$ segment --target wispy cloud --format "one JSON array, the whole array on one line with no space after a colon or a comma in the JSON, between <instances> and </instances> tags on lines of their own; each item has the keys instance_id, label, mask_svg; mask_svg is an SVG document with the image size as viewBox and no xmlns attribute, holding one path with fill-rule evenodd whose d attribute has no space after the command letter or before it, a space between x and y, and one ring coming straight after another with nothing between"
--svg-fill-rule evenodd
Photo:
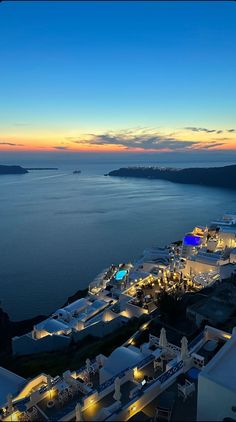
<instances>
[{"instance_id":1,"label":"wispy cloud","mask_svg":"<svg viewBox=\"0 0 236 422\"><path fill-rule=\"evenodd\" d=\"M198 149L207 149L216 148L224 145L224 143L216 143L212 142L212 143L205 144L202 146L203 147Z\"/></svg>"},{"instance_id":2,"label":"wispy cloud","mask_svg":"<svg viewBox=\"0 0 236 422\"><path fill-rule=\"evenodd\" d=\"M214 129L210 129L198 127L186 127L183 129L188 130L194 132L200 132L213 133L217 131Z\"/></svg>"},{"instance_id":3,"label":"wispy cloud","mask_svg":"<svg viewBox=\"0 0 236 422\"><path fill-rule=\"evenodd\" d=\"M9 142L4 142L0 141L0 145L15 146L24 146L24 144L21 144Z\"/></svg>"},{"instance_id":4,"label":"wispy cloud","mask_svg":"<svg viewBox=\"0 0 236 422\"><path fill-rule=\"evenodd\" d=\"M189 131L196 132L200 132L211 133L220 134L224 132L235 132L236 130L234 129L211 129L199 127L185 127L184 129Z\"/></svg>"},{"instance_id":5,"label":"wispy cloud","mask_svg":"<svg viewBox=\"0 0 236 422\"><path fill-rule=\"evenodd\" d=\"M70 148L67 146L53 146L54 149L61 150L66 150Z\"/></svg>"}]
</instances>

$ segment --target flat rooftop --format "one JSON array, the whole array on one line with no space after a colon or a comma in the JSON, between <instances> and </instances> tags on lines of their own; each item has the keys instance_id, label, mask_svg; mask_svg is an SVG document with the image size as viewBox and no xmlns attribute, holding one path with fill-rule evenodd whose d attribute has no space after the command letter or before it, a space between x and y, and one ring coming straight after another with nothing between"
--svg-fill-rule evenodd
<instances>
[{"instance_id":1,"label":"flat rooftop","mask_svg":"<svg viewBox=\"0 0 236 422\"><path fill-rule=\"evenodd\" d=\"M221 258L221 254L215 253L198 253L197 255L193 255L188 258L188 261L192 261L202 263L207 263L211 265L216 265L217 263Z\"/></svg>"},{"instance_id":2,"label":"flat rooftop","mask_svg":"<svg viewBox=\"0 0 236 422\"><path fill-rule=\"evenodd\" d=\"M208 299L203 302L199 302L192 305L188 308L191 311L193 311L202 315L207 318L212 319L216 322L221 322L225 321L231 316L234 311L234 306L229 303L225 303L220 301L213 297Z\"/></svg>"},{"instance_id":3,"label":"flat rooftop","mask_svg":"<svg viewBox=\"0 0 236 422\"><path fill-rule=\"evenodd\" d=\"M235 368L236 364L236 334L229 340L228 340L218 353L212 359L205 368L204 368L199 376L206 377L219 384L235 392L236 394L236 372Z\"/></svg>"},{"instance_id":4,"label":"flat rooftop","mask_svg":"<svg viewBox=\"0 0 236 422\"><path fill-rule=\"evenodd\" d=\"M8 395L10 391L12 394L15 394L22 388L26 381L25 379L2 367L0 367L0 406L2 406L6 403L7 399L7 395Z\"/></svg>"}]
</instances>

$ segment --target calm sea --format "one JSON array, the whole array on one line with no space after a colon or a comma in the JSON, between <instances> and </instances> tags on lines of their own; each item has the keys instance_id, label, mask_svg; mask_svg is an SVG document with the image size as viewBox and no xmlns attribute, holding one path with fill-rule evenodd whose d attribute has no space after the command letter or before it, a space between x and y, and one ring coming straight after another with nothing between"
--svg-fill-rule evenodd
<instances>
[{"instance_id":1,"label":"calm sea","mask_svg":"<svg viewBox=\"0 0 236 422\"><path fill-rule=\"evenodd\" d=\"M101 161L66 162L62 160L58 163L20 161L21 165L33 166L58 165L59 171L35 171L25 175L0 176L0 265L1 303L12 319L17 320L52 311L63 304L68 296L87 286L100 271L111 264L134 260L141 255L144 248L156 245L163 246L174 240L181 239L184 233L189 230L196 224L204 225L228 210L236 210L236 196L234 191L190 185L173 184L167 181L126 179L104 177L104 173L130 163L124 161L112 163ZM71 174L77 167L83 171L80 175ZM171 166L186 166L186 163L171 163ZM189 167L201 163L188 163ZM218 166L223 163L213 163Z\"/></svg>"}]
</instances>

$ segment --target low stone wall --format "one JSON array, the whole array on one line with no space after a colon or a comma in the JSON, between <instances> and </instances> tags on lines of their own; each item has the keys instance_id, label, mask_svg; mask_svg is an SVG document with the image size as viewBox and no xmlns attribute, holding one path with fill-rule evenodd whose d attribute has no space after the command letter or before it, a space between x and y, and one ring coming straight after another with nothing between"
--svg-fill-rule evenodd
<instances>
[{"instance_id":1,"label":"low stone wall","mask_svg":"<svg viewBox=\"0 0 236 422\"><path fill-rule=\"evenodd\" d=\"M62 350L69 346L71 342L71 337L60 335L49 335L44 337L40 339L36 339L32 338L31 332L20 337L14 337L12 340L12 345L13 355L26 355L38 353L42 352L46 352L57 351Z\"/></svg>"}]
</instances>

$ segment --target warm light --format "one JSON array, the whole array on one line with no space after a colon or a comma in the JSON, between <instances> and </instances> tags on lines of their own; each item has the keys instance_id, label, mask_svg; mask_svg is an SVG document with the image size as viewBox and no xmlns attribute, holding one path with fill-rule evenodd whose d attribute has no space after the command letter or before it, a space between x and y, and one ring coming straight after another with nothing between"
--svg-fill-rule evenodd
<instances>
[{"instance_id":1,"label":"warm light","mask_svg":"<svg viewBox=\"0 0 236 422\"><path fill-rule=\"evenodd\" d=\"M225 334L222 336L226 339L231 339L231 335L229 334Z\"/></svg>"},{"instance_id":2,"label":"warm light","mask_svg":"<svg viewBox=\"0 0 236 422\"><path fill-rule=\"evenodd\" d=\"M18 421L19 419L18 418L20 414L20 412L18 411L13 412L10 416L10 421Z\"/></svg>"},{"instance_id":3,"label":"warm light","mask_svg":"<svg viewBox=\"0 0 236 422\"><path fill-rule=\"evenodd\" d=\"M134 377L136 380L140 380L141 379L142 377L142 380L144 375L142 371L137 368L135 368L133 372L134 376Z\"/></svg>"},{"instance_id":4,"label":"warm light","mask_svg":"<svg viewBox=\"0 0 236 422\"><path fill-rule=\"evenodd\" d=\"M147 323L144 324L140 327L142 331L143 330L147 329L147 328L149 324Z\"/></svg>"}]
</instances>

